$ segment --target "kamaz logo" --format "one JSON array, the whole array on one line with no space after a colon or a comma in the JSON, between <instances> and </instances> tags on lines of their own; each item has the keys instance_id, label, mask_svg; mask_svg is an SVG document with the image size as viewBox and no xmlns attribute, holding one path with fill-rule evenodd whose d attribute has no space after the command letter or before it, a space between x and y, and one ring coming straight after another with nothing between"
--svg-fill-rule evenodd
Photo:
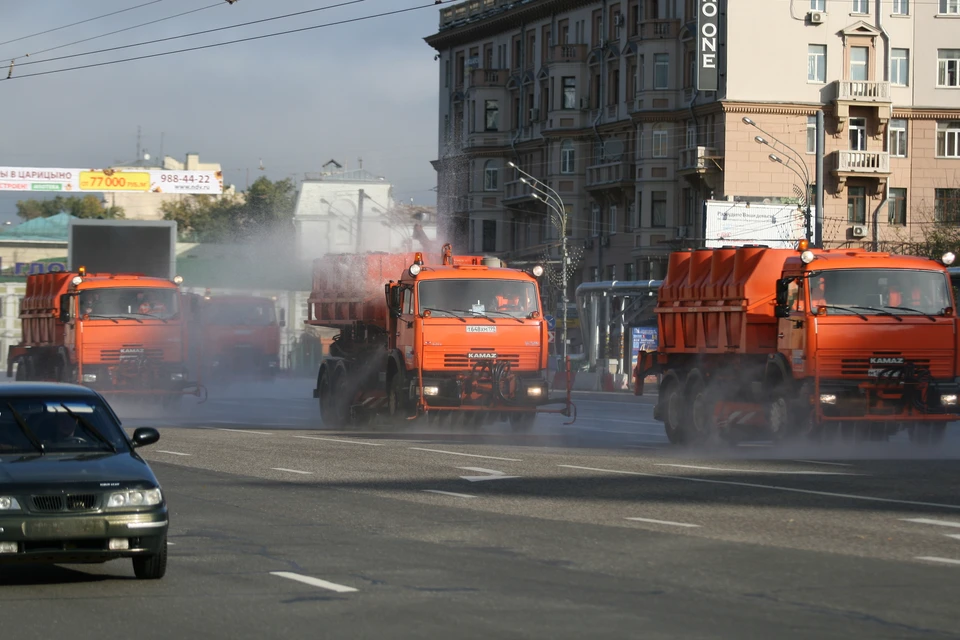
<instances>
[{"instance_id":1,"label":"kamaz logo","mask_svg":"<svg viewBox=\"0 0 960 640\"><path fill-rule=\"evenodd\" d=\"M496 353L470 353L468 357L471 359L496 359L497 355Z\"/></svg>"},{"instance_id":2,"label":"kamaz logo","mask_svg":"<svg viewBox=\"0 0 960 640\"><path fill-rule=\"evenodd\" d=\"M873 357L869 359L871 365L891 365L904 364L904 358L900 357Z\"/></svg>"},{"instance_id":3,"label":"kamaz logo","mask_svg":"<svg viewBox=\"0 0 960 640\"><path fill-rule=\"evenodd\" d=\"M123 348L119 350L121 354L142 354L145 350L142 348Z\"/></svg>"}]
</instances>

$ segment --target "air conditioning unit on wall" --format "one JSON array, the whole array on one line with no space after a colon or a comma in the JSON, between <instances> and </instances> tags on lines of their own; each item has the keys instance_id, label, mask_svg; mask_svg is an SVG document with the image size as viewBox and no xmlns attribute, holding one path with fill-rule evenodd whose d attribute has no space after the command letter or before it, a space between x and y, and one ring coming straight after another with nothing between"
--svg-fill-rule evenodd
<instances>
[{"instance_id":1,"label":"air conditioning unit on wall","mask_svg":"<svg viewBox=\"0 0 960 640\"><path fill-rule=\"evenodd\" d=\"M808 15L811 24L821 24L825 22L826 18L826 14L824 12L815 11L808 13Z\"/></svg>"},{"instance_id":2,"label":"air conditioning unit on wall","mask_svg":"<svg viewBox=\"0 0 960 640\"><path fill-rule=\"evenodd\" d=\"M851 235L855 238L861 238L866 237L867 233L867 228L863 225L854 225L851 230Z\"/></svg>"}]
</instances>

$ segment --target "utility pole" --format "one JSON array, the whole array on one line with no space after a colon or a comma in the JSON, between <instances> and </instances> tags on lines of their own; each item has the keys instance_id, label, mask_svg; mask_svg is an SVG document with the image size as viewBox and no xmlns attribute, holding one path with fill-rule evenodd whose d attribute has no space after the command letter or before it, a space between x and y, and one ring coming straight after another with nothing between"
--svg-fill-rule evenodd
<instances>
[{"instance_id":1,"label":"utility pole","mask_svg":"<svg viewBox=\"0 0 960 640\"><path fill-rule=\"evenodd\" d=\"M363 211L365 195L365 191L361 188L359 191L359 200L357 214L356 246L356 252L359 253L362 251L362 227Z\"/></svg>"},{"instance_id":2,"label":"utility pole","mask_svg":"<svg viewBox=\"0 0 960 640\"><path fill-rule=\"evenodd\" d=\"M822 108L816 113L816 151L815 184L816 220L814 246L823 249L824 204L824 165L825 137L824 114Z\"/></svg>"}]
</instances>

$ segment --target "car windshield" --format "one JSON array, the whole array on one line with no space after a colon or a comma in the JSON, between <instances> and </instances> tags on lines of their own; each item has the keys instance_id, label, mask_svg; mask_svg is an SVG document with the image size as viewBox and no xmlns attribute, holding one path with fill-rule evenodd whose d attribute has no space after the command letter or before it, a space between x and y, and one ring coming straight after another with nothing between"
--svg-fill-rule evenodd
<instances>
[{"instance_id":1,"label":"car windshield","mask_svg":"<svg viewBox=\"0 0 960 640\"><path fill-rule=\"evenodd\" d=\"M83 291L80 295L80 313L91 318L139 318L152 317L167 319L175 317L179 310L179 291L172 288L152 288L125 287L121 288L106 288Z\"/></svg>"},{"instance_id":2,"label":"car windshield","mask_svg":"<svg viewBox=\"0 0 960 640\"><path fill-rule=\"evenodd\" d=\"M203 313L203 324L225 326L268 326L276 323L275 309L272 303L261 301L210 301Z\"/></svg>"},{"instance_id":3,"label":"car windshield","mask_svg":"<svg viewBox=\"0 0 960 640\"><path fill-rule=\"evenodd\" d=\"M810 278L810 307L827 306L827 314L853 314L870 315L891 313L905 315L919 313L938 315L952 305L945 275L939 271L901 270L894 269L847 269L841 270L824 271Z\"/></svg>"},{"instance_id":4,"label":"car windshield","mask_svg":"<svg viewBox=\"0 0 960 640\"><path fill-rule=\"evenodd\" d=\"M425 310L437 311L470 312L477 314L510 315L516 317L524 317L540 309L536 286L531 282L491 279L445 279L421 282L419 286L419 308L421 314Z\"/></svg>"},{"instance_id":5,"label":"car windshield","mask_svg":"<svg viewBox=\"0 0 960 640\"><path fill-rule=\"evenodd\" d=\"M111 445L121 452L128 448L123 432L111 412L100 400L91 398L61 398L53 397L0 399L0 454L15 453L39 453L32 439L42 444L45 453L111 451ZM18 417L27 428L27 434L18 423Z\"/></svg>"}]
</instances>

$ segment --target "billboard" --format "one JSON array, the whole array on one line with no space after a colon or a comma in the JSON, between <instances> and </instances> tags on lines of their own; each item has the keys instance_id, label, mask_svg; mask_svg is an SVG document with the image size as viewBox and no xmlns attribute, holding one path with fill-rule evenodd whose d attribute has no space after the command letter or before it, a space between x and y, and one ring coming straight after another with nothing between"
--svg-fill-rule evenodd
<instances>
[{"instance_id":1,"label":"billboard","mask_svg":"<svg viewBox=\"0 0 960 640\"><path fill-rule=\"evenodd\" d=\"M223 194L222 171L184 171L153 169L92 169L0 167L0 191L78 193L127 192L197 194Z\"/></svg>"},{"instance_id":2,"label":"billboard","mask_svg":"<svg viewBox=\"0 0 960 640\"><path fill-rule=\"evenodd\" d=\"M773 248L795 248L799 240L806 238L806 223L805 212L796 204L767 204L723 201L706 201L705 206L705 247L710 248L751 244L767 245ZM811 232L815 229L816 211L811 208Z\"/></svg>"},{"instance_id":3,"label":"billboard","mask_svg":"<svg viewBox=\"0 0 960 640\"><path fill-rule=\"evenodd\" d=\"M696 88L700 91L717 91L719 73L718 69L719 37L719 0L698 0L697 25L697 71Z\"/></svg>"},{"instance_id":4,"label":"billboard","mask_svg":"<svg viewBox=\"0 0 960 640\"><path fill-rule=\"evenodd\" d=\"M632 338L631 353L631 372L635 369L637 364L639 351L656 351L658 342L658 329L655 325L650 327L631 327Z\"/></svg>"}]
</instances>

